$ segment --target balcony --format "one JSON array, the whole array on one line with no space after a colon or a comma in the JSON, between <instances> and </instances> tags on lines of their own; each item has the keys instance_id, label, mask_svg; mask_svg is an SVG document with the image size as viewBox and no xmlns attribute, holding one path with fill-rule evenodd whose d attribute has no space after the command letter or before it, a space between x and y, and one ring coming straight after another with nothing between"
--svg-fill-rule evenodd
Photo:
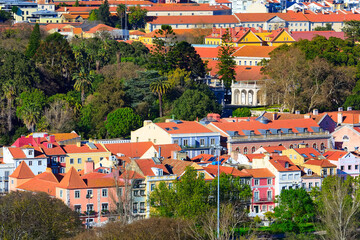
<instances>
[{"instance_id":1,"label":"balcony","mask_svg":"<svg viewBox=\"0 0 360 240\"><path fill-rule=\"evenodd\" d=\"M228 138L228 143L244 142L253 141L275 140L289 140L302 138L321 139L326 138L330 138L328 131L324 132L313 132L301 133L275 134L254 135L235 135Z\"/></svg>"},{"instance_id":2,"label":"balcony","mask_svg":"<svg viewBox=\"0 0 360 240\"><path fill-rule=\"evenodd\" d=\"M136 184L132 187L135 189L136 188L145 188L146 186L146 184Z\"/></svg>"},{"instance_id":3,"label":"balcony","mask_svg":"<svg viewBox=\"0 0 360 240\"><path fill-rule=\"evenodd\" d=\"M96 212L92 210L88 211L84 211L84 213L80 213L80 216L87 217L93 217L97 216L97 212Z\"/></svg>"},{"instance_id":4,"label":"balcony","mask_svg":"<svg viewBox=\"0 0 360 240\"><path fill-rule=\"evenodd\" d=\"M213 148L216 146L214 145L210 145L206 144L208 145L204 144L206 145L196 144L192 144L194 145L183 145L181 146L183 150L184 149L208 149Z\"/></svg>"},{"instance_id":5,"label":"balcony","mask_svg":"<svg viewBox=\"0 0 360 240\"><path fill-rule=\"evenodd\" d=\"M253 201L253 203L261 203L270 202L274 202L275 199L273 198L254 198Z\"/></svg>"}]
</instances>

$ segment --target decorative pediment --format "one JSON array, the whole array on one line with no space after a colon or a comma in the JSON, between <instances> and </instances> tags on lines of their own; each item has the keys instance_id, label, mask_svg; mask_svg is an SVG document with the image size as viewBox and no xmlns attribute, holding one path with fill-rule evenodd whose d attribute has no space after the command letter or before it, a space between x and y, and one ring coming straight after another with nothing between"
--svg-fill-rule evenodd
<instances>
[{"instance_id":1,"label":"decorative pediment","mask_svg":"<svg viewBox=\"0 0 360 240\"><path fill-rule=\"evenodd\" d=\"M267 22L270 23L285 23L285 20L284 20L277 16L274 16L274 17L268 20Z\"/></svg>"}]
</instances>

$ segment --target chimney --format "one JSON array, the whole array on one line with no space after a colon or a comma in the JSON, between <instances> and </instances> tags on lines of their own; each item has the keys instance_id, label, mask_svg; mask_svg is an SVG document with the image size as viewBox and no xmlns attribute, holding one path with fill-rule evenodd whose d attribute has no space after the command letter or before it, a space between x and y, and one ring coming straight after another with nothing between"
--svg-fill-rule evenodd
<instances>
[{"instance_id":1,"label":"chimney","mask_svg":"<svg viewBox=\"0 0 360 240\"><path fill-rule=\"evenodd\" d=\"M276 112L274 112L273 115L273 120L277 120L277 116L278 117Z\"/></svg>"},{"instance_id":2,"label":"chimney","mask_svg":"<svg viewBox=\"0 0 360 240\"><path fill-rule=\"evenodd\" d=\"M343 107L339 107L338 110L340 112L344 111L343 110Z\"/></svg>"},{"instance_id":3,"label":"chimney","mask_svg":"<svg viewBox=\"0 0 360 240\"><path fill-rule=\"evenodd\" d=\"M67 7L66 8L65 6L64 11L67 12Z\"/></svg>"},{"instance_id":4,"label":"chimney","mask_svg":"<svg viewBox=\"0 0 360 240\"><path fill-rule=\"evenodd\" d=\"M310 114L305 114L304 117L304 119L310 119L311 115L310 117Z\"/></svg>"},{"instance_id":5,"label":"chimney","mask_svg":"<svg viewBox=\"0 0 360 240\"><path fill-rule=\"evenodd\" d=\"M50 135L49 137L49 141L50 143L54 143L55 141L55 136L54 135Z\"/></svg>"},{"instance_id":6,"label":"chimney","mask_svg":"<svg viewBox=\"0 0 360 240\"><path fill-rule=\"evenodd\" d=\"M340 124L343 122L343 116L342 112L338 112L338 114L337 123Z\"/></svg>"},{"instance_id":7,"label":"chimney","mask_svg":"<svg viewBox=\"0 0 360 240\"><path fill-rule=\"evenodd\" d=\"M79 147L81 147L81 141L77 142L76 141L76 146Z\"/></svg>"},{"instance_id":8,"label":"chimney","mask_svg":"<svg viewBox=\"0 0 360 240\"><path fill-rule=\"evenodd\" d=\"M85 162L84 171L84 175L90 173L92 173L94 170L94 162L91 160L86 160Z\"/></svg>"},{"instance_id":9,"label":"chimney","mask_svg":"<svg viewBox=\"0 0 360 240\"><path fill-rule=\"evenodd\" d=\"M318 115L318 109L313 109L313 115Z\"/></svg>"},{"instance_id":10,"label":"chimney","mask_svg":"<svg viewBox=\"0 0 360 240\"><path fill-rule=\"evenodd\" d=\"M300 114L300 110L296 110L295 113L296 114Z\"/></svg>"},{"instance_id":11,"label":"chimney","mask_svg":"<svg viewBox=\"0 0 360 240\"><path fill-rule=\"evenodd\" d=\"M152 123L152 121L150 120L144 120L143 125L144 126L146 126Z\"/></svg>"},{"instance_id":12,"label":"chimney","mask_svg":"<svg viewBox=\"0 0 360 240\"><path fill-rule=\"evenodd\" d=\"M347 111L352 111L352 107L350 105L348 108L347 106Z\"/></svg>"}]
</instances>

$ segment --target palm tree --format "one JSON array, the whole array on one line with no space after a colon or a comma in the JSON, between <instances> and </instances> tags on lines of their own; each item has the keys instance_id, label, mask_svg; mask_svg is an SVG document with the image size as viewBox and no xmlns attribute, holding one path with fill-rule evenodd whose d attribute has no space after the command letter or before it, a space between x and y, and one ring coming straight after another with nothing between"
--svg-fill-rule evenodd
<instances>
[{"instance_id":1,"label":"palm tree","mask_svg":"<svg viewBox=\"0 0 360 240\"><path fill-rule=\"evenodd\" d=\"M16 95L16 90L15 85L11 82L7 82L3 84L3 94L4 92L3 98L6 98L7 102L7 106L8 114L7 118L8 126L8 131L10 132L12 129L12 125L13 107L13 102Z\"/></svg>"},{"instance_id":2,"label":"palm tree","mask_svg":"<svg viewBox=\"0 0 360 240\"><path fill-rule=\"evenodd\" d=\"M22 109L21 116L21 117L23 120L28 129L32 132L34 132L36 123L37 123L41 116L41 111L33 104L29 105L28 105Z\"/></svg>"},{"instance_id":3,"label":"palm tree","mask_svg":"<svg viewBox=\"0 0 360 240\"><path fill-rule=\"evenodd\" d=\"M82 105L84 105L85 99L85 91L91 88L93 80L94 80L94 75L93 71L87 72L84 68L80 68L80 70L78 73L74 73L73 76L73 80L75 80L74 89L81 92L81 99Z\"/></svg>"},{"instance_id":4,"label":"palm tree","mask_svg":"<svg viewBox=\"0 0 360 240\"><path fill-rule=\"evenodd\" d=\"M150 84L150 89L152 92L157 94L159 98L159 114L161 118L163 116L162 111L162 97L170 88L170 83L164 77L160 77L156 79Z\"/></svg>"}]
</instances>

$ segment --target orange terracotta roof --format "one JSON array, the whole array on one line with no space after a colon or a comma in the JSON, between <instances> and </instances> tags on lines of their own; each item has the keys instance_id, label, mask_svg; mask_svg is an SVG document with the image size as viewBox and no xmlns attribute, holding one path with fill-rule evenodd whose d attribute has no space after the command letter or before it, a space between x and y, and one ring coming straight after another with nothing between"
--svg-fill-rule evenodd
<instances>
[{"instance_id":1,"label":"orange terracotta roof","mask_svg":"<svg viewBox=\"0 0 360 240\"><path fill-rule=\"evenodd\" d=\"M286 156L272 156L270 160L269 161L277 170L277 171L281 172L288 171L300 171L300 169ZM286 169L286 163L288 163L288 167Z\"/></svg>"},{"instance_id":2,"label":"orange terracotta roof","mask_svg":"<svg viewBox=\"0 0 360 240\"><path fill-rule=\"evenodd\" d=\"M111 27L104 24L98 24L98 25L94 27L87 31L87 33L95 33L99 31L112 31L117 29L112 27Z\"/></svg>"},{"instance_id":3,"label":"orange terracotta roof","mask_svg":"<svg viewBox=\"0 0 360 240\"><path fill-rule=\"evenodd\" d=\"M49 172L48 170L36 176L35 175L35 179L39 179L50 182L59 183L59 177L57 177L52 173L51 168Z\"/></svg>"},{"instance_id":4,"label":"orange terracotta roof","mask_svg":"<svg viewBox=\"0 0 360 240\"><path fill-rule=\"evenodd\" d=\"M155 149L159 152L159 151L161 147L161 157L167 158L171 158L172 156L172 152L179 151L181 150L181 147L177 144L163 144L161 145L154 145Z\"/></svg>"},{"instance_id":5,"label":"orange terracotta roof","mask_svg":"<svg viewBox=\"0 0 360 240\"><path fill-rule=\"evenodd\" d=\"M237 131L239 135L245 135L244 130L253 131L257 135L261 135L260 129L287 129L291 128L294 133L298 133L298 130L295 128L307 128L310 133L315 131L310 127L319 127L317 123L312 119L294 119L292 120L281 120L271 121L266 124L256 120L245 121L235 122L225 122L221 123L217 122L213 122L210 124L215 126L224 132L233 131Z\"/></svg>"},{"instance_id":6,"label":"orange terracotta roof","mask_svg":"<svg viewBox=\"0 0 360 240\"><path fill-rule=\"evenodd\" d=\"M321 152L320 154L316 149L312 148L298 148L294 149L294 150L301 155L306 159L317 157L321 156Z\"/></svg>"},{"instance_id":7,"label":"orange terracotta roof","mask_svg":"<svg viewBox=\"0 0 360 240\"><path fill-rule=\"evenodd\" d=\"M276 176L266 168L259 168L257 169L243 169L242 171L249 174L254 178L273 178Z\"/></svg>"},{"instance_id":8,"label":"orange terracotta roof","mask_svg":"<svg viewBox=\"0 0 360 240\"><path fill-rule=\"evenodd\" d=\"M58 184L58 182L53 181L49 181L45 180L42 178L34 178L18 186L17 188L20 189L28 191L37 192L45 192L52 196L56 196L56 187Z\"/></svg>"},{"instance_id":9,"label":"orange terracotta roof","mask_svg":"<svg viewBox=\"0 0 360 240\"><path fill-rule=\"evenodd\" d=\"M240 19L241 23L254 22L264 22L269 20L276 16L277 16L286 21L308 21L307 17L302 13L297 13L289 11L290 12L284 13L236 13L235 15Z\"/></svg>"},{"instance_id":10,"label":"orange terracotta roof","mask_svg":"<svg viewBox=\"0 0 360 240\"><path fill-rule=\"evenodd\" d=\"M217 58L218 56L218 52L220 48L221 47L195 47L195 51L199 54L202 59L210 59Z\"/></svg>"},{"instance_id":11,"label":"orange terracotta roof","mask_svg":"<svg viewBox=\"0 0 360 240\"><path fill-rule=\"evenodd\" d=\"M325 159L317 160L319 159L311 159L307 161L303 164L306 164L318 166L323 167L331 167L336 168L337 166L329 162L329 160Z\"/></svg>"},{"instance_id":12,"label":"orange terracotta roof","mask_svg":"<svg viewBox=\"0 0 360 240\"><path fill-rule=\"evenodd\" d=\"M214 158L214 155L208 154L202 154L198 155L192 158L191 160L193 161L197 161L197 160L202 162L206 162L210 160L212 158Z\"/></svg>"},{"instance_id":13,"label":"orange terracotta roof","mask_svg":"<svg viewBox=\"0 0 360 240\"><path fill-rule=\"evenodd\" d=\"M74 167L71 167L69 171L66 173L64 177L58 185L59 188L70 189L87 188L87 186L83 180L80 177L76 171Z\"/></svg>"},{"instance_id":14,"label":"orange terracotta roof","mask_svg":"<svg viewBox=\"0 0 360 240\"><path fill-rule=\"evenodd\" d=\"M149 7L142 7L147 10L149 11L147 12L159 12L164 11L168 12L169 11L179 11L183 12L190 11L217 11L230 10L230 8L226 6L222 6L206 4L195 4L197 5L191 4L154 4L153 6Z\"/></svg>"},{"instance_id":15,"label":"orange terracotta roof","mask_svg":"<svg viewBox=\"0 0 360 240\"><path fill-rule=\"evenodd\" d=\"M17 148L11 147L8 148L8 149L13 157L16 158L26 158L26 156L24 152L23 152L21 148L15 147Z\"/></svg>"},{"instance_id":16,"label":"orange terracotta roof","mask_svg":"<svg viewBox=\"0 0 360 240\"><path fill-rule=\"evenodd\" d=\"M282 146L276 146L262 147L269 153L273 153L285 150L287 149L285 147L281 145Z\"/></svg>"},{"instance_id":17,"label":"orange terracotta roof","mask_svg":"<svg viewBox=\"0 0 360 240\"><path fill-rule=\"evenodd\" d=\"M252 176L248 173L243 172L233 167L221 166L219 166L219 170L220 174L223 173L234 176L235 177L250 177ZM209 165L206 167L204 167L204 171L205 170L209 173L215 177L217 176L217 172L218 166L216 165Z\"/></svg>"},{"instance_id":18,"label":"orange terracotta roof","mask_svg":"<svg viewBox=\"0 0 360 240\"><path fill-rule=\"evenodd\" d=\"M29 166L24 162L26 161L21 161L21 163L19 165L9 177L20 179L27 179L35 177L34 173L32 171Z\"/></svg>"},{"instance_id":19,"label":"orange terracotta roof","mask_svg":"<svg viewBox=\"0 0 360 240\"><path fill-rule=\"evenodd\" d=\"M278 47L274 46L257 46L245 45L241 47L238 50L232 54L232 56L237 57L250 57L269 58L269 53L272 51L276 48Z\"/></svg>"},{"instance_id":20,"label":"orange terracotta roof","mask_svg":"<svg viewBox=\"0 0 360 240\"><path fill-rule=\"evenodd\" d=\"M255 159L263 159L265 156L265 154L246 154L244 155L248 158L249 162L252 162L254 158Z\"/></svg>"},{"instance_id":21,"label":"orange terracotta roof","mask_svg":"<svg viewBox=\"0 0 360 240\"><path fill-rule=\"evenodd\" d=\"M115 179L111 177L97 176L99 177L86 178L86 174L83 178L83 179L86 184L88 188L97 188L108 187L112 187L116 186L115 181Z\"/></svg>"},{"instance_id":22,"label":"orange terracotta roof","mask_svg":"<svg viewBox=\"0 0 360 240\"><path fill-rule=\"evenodd\" d=\"M342 115L343 120L342 123L347 124L355 124L360 123L360 110L354 110L350 111L344 111L338 112L340 111L331 112L327 112L328 115L336 122L338 122L338 113L341 113Z\"/></svg>"},{"instance_id":23,"label":"orange terracotta roof","mask_svg":"<svg viewBox=\"0 0 360 240\"><path fill-rule=\"evenodd\" d=\"M338 11L336 15L336 13L324 14L305 14L305 17L311 22L342 22L352 20L360 20L360 14L354 14L352 13L348 14L344 14Z\"/></svg>"},{"instance_id":24,"label":"orange terracotta roof","mask_svg":"<svg viewBox=\"0 0 360 240\"><path fill-rule=\"evenodd\" d=\"M126 157L137 158L139 158L154 145L152 142L130 142L128 143L116 143L104 144L105 147L114 155L122 154Z\"/></svg>"},{"instance_id":25,"label":"orange terracotta roof","mask_svg":"<svg viewBox=\"0 0 360 240\"><path fill-rule=\"evenodd\" d=\"M162 163L164 164L169 171L170 173L175 174L178 176L180 176L185 172L186 168L186 167L190 166L195 163L192 162L180 160L170 159L164 159Z\"/></svg>"},{"instance_id":26,"label":"orange terracotta roof","mask_svg":"<svg viewBox=\"0 0 360 240\"><path fill-rule=\"evenodd\" d=\"M123 172L119 177L119 178L124 179L142 179L146 178L142 175L134 171L130 170L127 170Z\"/></svg>"},{"instance_id":27,"label":"orange terracotta roof","mask_svg":"<svg viewBox=\"0 0 360 240\"><path fill-rule=\"evenodd\" d=\"M143 32L138 30L131 30L133 31L129 31L129 35L135 35L142 36L146 34L146 33Z\"/></svg>"},{"instance_id":28,"label":"orange terracotta roof","mask_svg":"<svg viewBox=\"0 0 360 240\"><path fill-rule=\"evenodd\" d=\"M172 121L173 122L158 123L154 123L162 129L169 134L177 134L196 133L212 133L212 131L207 128L199 123L195 121L181 121L177 123Z\"/></svg>"},{"instance_id":29,"label":"orange terracotta roof","mask_svg":"<svg viewBox=\"0 0 360 240\"><path fill-rule=\"evenodd\" d=\"M275 121L276 120L282 120L299 119L305 119L307 115L309 119L310 118L314 120L318 123L323 118L326 113L320 113L317 115L311 114L313 113L303 114L299 114L281 113L275 113L276 117ZM274 113L265 113L264 116L269 119L273 119L274 117Z\"/></svg>"},{"instance_id":30,"label":"orange terracotta roof","mask_svg":"<svg viewBox=\"0 0 360 240\"><path fill-rule=\"evenodd\" d=\"M158 168L163 170L164 175L168 175L169 173L165 166L162 164L155 164L155 162L151 159L137 159L135 160L134 160L142 172L144 176L155 176L155 175L151 168Z\"/></svg>"},{"instance_id":31,"label":"orange terracotta roof","mask_svg":"<svg viewBox=\"0 0 360 240\"><path fill-rule=\"evenodd\" d=\"M227 24L233 23L231 24L238 24L239 22L237 18L235 16L231 15L215 15L207 16L203 15L199 15L197 16L165 16L151 17L151 19L149 19L148 23L153 24L159 25L168 24L195 24L201 26L204 24L212 24L216 23Z\"/></svg>"},{"instance_id":32,"label":"orange terracotta roof","mask_svg":"<svg viewBox=\"0 0 360 240\"><path fill-rule=\"evenodd\" d=\"M257 80L262 80L268 78L267 76L262 74L261 70L262 66L244 66L236 65L235 69L236 75L236 82L240 81ZM218 71L219 71L217 66L218 62L218 61L209 60L207 67L211 69L210 73L212 76L216 76Z\"/></svg>"},{"instance_id":33,"label":"orange terracotta roof","mask_svg":"<svg viewBox=\"0 0 360 240\"><path fill-rule=\"evenodd\" d=\"M79 148L76 144L72 144L70 145L64 145L63 148L64 149L66 153L84 153L101 152L107 152L107 150L100 144L93 144L97 147L96 149L92 149L86 144L81 144L81 145Z\"/></svg>"},{"instance_id":34,"label":"orange terracotta roof","mask_svg":"<svg viewBox=\"0 0 360 240\"><path fill-rule=\"evenodd\" d=\"M349 153L345 151L335 150L329 150L331 151L327 151L322 155L329 160L337 161L341 158L347 155Z\"/></svg>"}]
</instances>

